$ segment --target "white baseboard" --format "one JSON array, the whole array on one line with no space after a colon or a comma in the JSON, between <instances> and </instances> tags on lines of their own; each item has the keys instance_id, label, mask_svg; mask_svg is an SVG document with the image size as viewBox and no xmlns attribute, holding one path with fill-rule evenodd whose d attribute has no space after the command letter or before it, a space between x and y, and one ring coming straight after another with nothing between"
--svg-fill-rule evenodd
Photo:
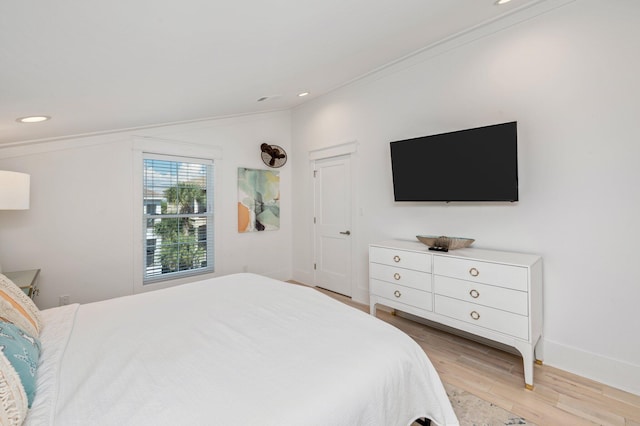
<instances>
[{"instance_id":1,"label":"white baseboard","mask_svg":"<svg viewBox=\"0 0 640 426\"><path fill-rule=\"evenodd\" d=\"M289 271L285 270L272 270L274 271L253 272L271 278L278 280L285 281L288 279L289 275Z\"/></svg>"},{"instance_id":2,"label":"white baseboard","mask_svg":"<svg viewBox=\"0 0 640 426\"><path fill-rule=\"evenodd\" d=\"M293 274L292 279L301 283L307 284L308 285L313 286L313 273L306 270L298 269L293 269Z\"/></svg>"},{"instance_id":3,"label":"white baseboard","mask_svg":"<svg viewBox=\"0 0 640 426\"><path fill-rule=\"evenodd\" d=\"M299 269L294 269L292 275L293 275L291 279L296 281L307 285L314 286L314 280L313 271L310 272L305 270ZM369 293L368 288L362 288L358 287L352 289L351 297L353 301L367 305L369 302Z\"/></svg>"},{"instance_id":4,"label":"white baseboard","mask_svg":"<svg viewBox=\"0 0 640 426\"><path fill-rule=\"evenodd\" d=\"M631 393L640 395L640 366L588 352L556 342L550 341L545 339L544 344L544 364L561 369Z\"/></svg>"},{"instance_id":5,"label":"white baseboard","mask_svg":"<svg viewBox=\"0 0 640 426\"><path fill-rule=\"evenodd\" d=\"M367 289L359 288L360 287L353 289L352 295L352 299L353 301L367 305L369 304L369 292L367 287Z\"/></svg>"}]
</instances>

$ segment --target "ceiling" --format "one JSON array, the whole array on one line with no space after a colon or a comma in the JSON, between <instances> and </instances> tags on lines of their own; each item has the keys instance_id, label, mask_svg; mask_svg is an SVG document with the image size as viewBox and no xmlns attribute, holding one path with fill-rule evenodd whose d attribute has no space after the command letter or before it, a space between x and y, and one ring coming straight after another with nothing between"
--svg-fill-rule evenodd
<instances>
[{"instance_id":1,"label":"ceiling","mask_svg":"<svg viewBox=\"0 0 640 426\"><path fill-rule=\"evenodd\" d=\"M541 0L515 0L497 7L494 0L240 0L224 2L219 0L129 0L125 2L86 0L3 0L0 5L0 143L5 144L86 134L290 108L333 90L446 38L496 19ZM51 120L36 124L17 123L17 118L31 115L50 115ZM301 99L297 93L311 92Z\"/></svg>"}]
</instances>

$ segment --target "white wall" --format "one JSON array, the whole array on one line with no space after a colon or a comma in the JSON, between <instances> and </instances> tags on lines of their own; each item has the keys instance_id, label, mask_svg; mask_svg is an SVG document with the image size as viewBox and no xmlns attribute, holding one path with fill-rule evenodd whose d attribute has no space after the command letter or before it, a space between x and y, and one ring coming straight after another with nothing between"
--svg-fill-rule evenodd
<instances>
[{"instance_id":1,"label":"white wall","mask_svg":"<svg viewBox=\"0 0 640 426\"><path fill-rule=\"evenodd\" d=\"M610 2L579 0L507 27L490 26L476 32L476 40L454 40L300 107L293 111L294 174L299 177L293 185L294 209L293 278L308 280L313 253L309 216L312 209L309 181L309 151L357 139L359 215L357 245L355 298L367 302L367 244L387 238L413 239L417 233L475 237L477 247L536 253L544 258L544 338L547 363L640 394L640 345L638 340L640 287L638 276L640 192L640 144L637 140L640 129L640 55L640 2L632 0ZM393 203L389 150L389 141L509 121L518 120L520 197L519 203ZM425 181L435 185L444 166L435 159L425 159Z\"/></svg>"},{"instance_id":2,"label":"white wall","mask_svg":"<svg viewBox=\"0 0 640 426\"><path fill-rule=\"evenodd\" d=\"M27 211L0 211L0 262L4 271L41 268L39 283L41 292L36 301L40 308L58 306L59 295L70 295L70 302L85 303L134 293L134 275L142 272L134 270L134 220L138 220L142 205L135 204L133 194L133 142L136 137L151 137L221 148L222 158L215 161L215 207L216 275L248 270L281 279L291 278L291 168L286 165L280 169L281 187L281 230L239 234L237 230L237 167L266 168L260 158L260 142L275 143L288 150L290 146L290 112L287 111L114 133L107 135L66 139L0 148L0 169L31 173L31 208Z\"/></svg>"},{"instance_id":3,"label":"white wall","mask_svg":"<svg viewBox=\"0 0 640 426\"><path fill-rule=\"evenodd\" d=\"M544 257L546 363L640 394L640 348L637 337L637 305L640 295L635 262L640 226L636 218L640 209L639 173L640 89L636 79L640 72L640 3L635 0L578 0L560 8L502 28L493 24L434 48L294 110L257 115L0 148L0 168L32 174L31 210L0 213L0 263L5 271L41 267L39 306L57 306L59 295L69 294L72 302L89 302L133 293L133 221L137 214L132 187L132 145L134 136L149 136L220 147L224 157L217 162L216 211L216 275L247 270L283 279L292 277L306 282L312 275L312 203L308 151L358 140L356 177L359 214L353 238L357 246L355 299L367 302L367 244L387 238L412 238L419 233L473 236L478 247L537 253ZM515 204L393 203L388 141L501 122L518 120L519 132L520 203ZM290 149L290 161L281 171L281 231L238 235L236 221L236 167L264 168L257 154L260 142L269 141ZM426 163L425 180L438 181L430 172L433 163ZM560 4L568 0L547 0L546 4Z\"/></svg>"}]
</instances>

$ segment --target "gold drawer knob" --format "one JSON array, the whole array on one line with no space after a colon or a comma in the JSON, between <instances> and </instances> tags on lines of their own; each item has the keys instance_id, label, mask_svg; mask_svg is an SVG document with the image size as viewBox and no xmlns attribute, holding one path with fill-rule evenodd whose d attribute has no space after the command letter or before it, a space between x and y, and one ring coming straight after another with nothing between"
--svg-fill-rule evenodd
<instances>
[{"instance_id":1,"label":"gold drawer knob","mask_svg":"<svg viewBox=\"0 0 640 426\"><path fill-rule=\"evenodd\" d=\"M477 277L479 274L479 270L474 267L473 267L469 270L469 274L474 277Z\"/></svg>"},{"instance_id":2,"label":"gold drawer knob","mask_svg":"<svg viewBox=\"0 0 640 426\"><path fill-rule=\"evenodd\" d=\"M472 311L470 314L471 318L475 320L479 320L480 316L480 314L476 311Z\"/></svg>"},{"instance_id":3,"label":"gold drawer knob","mask_svg":"<svg viewBox=\"0 0 640 426\"><path fill-rule=\"evenodd\" d=\"M469 293L472 298L478 298L479 296L479 292L477 290L473 289L469 292Z\"/></svg>"},{"instance_id":4,"label":"gold drawer knob","mask_svg":"<svg viewBox=\"0 0 640 426\"><path fill-rule=\"evenodd\" d=\"M397 298L401 297L401 292L397 290L394 291L394 296Z\"/></svg>"},{"instance_id":5,"label":"gold drawer knob","mask_svg":"<svg viewBox=\"0 0 640 426\"><path fill-rule=\"evenodd\" d=\"M400 256L396 255L393 258L394 262L398 263L398 262L402 261L401 260Z\"/></svg>"},{"instance_id":6,"label":"gold drawer knob","mask_svg":"<svg viewBox=\"0 0 640 426\"><path fill-rule=\"evenodd\" d=\"M394 273L394 275L393 276L395 280L399 280L401 279L401 275L398 273Z\"/></svg>"}]
</instances>

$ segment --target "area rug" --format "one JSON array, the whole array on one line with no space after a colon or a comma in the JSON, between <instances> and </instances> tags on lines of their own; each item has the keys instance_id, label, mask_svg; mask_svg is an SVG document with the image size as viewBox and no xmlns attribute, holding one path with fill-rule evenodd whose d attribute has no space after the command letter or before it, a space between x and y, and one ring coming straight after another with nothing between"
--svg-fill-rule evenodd
<instances>
[{"instance_id":1,"label":"area rug","mask_svg":"<svg viewBox=\"0 0 640 426\"><path fill-rule=\"evenodd\" d=\"M486 426L509 425L522 425L535 426L535 424L530 422L491 403L481 399L474 395L451 385L445 383L445 388L461 426Z\"/></svg>"}]
</instances>

